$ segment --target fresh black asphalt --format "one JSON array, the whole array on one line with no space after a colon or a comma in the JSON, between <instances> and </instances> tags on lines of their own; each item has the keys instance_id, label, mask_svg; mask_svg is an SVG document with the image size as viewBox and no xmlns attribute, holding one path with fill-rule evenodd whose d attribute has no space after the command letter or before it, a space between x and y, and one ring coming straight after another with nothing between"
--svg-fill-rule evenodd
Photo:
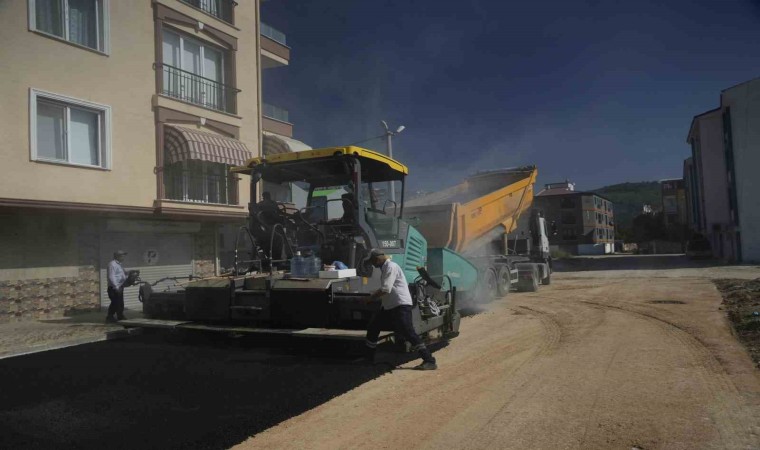
<instances>
[{"instance_id":1,"label":"fresh black asphalt","mask_svg":"<svg viewBox=\"0 0 760 450\"><path fill-rule=\"evenodd\" d=\"M417 355L387 353L381 354L386 363L370 365L354 363L359 345L289 338L237 338L197 334L181 337L152 334L0 360L0 448L96 448L100 449L197 448L220 449L227 448L290 417L299 414L392 370L395 365L414 359ZM288 442L282 442L282 448L290 447Z\"/></svg>"}]
</instances>

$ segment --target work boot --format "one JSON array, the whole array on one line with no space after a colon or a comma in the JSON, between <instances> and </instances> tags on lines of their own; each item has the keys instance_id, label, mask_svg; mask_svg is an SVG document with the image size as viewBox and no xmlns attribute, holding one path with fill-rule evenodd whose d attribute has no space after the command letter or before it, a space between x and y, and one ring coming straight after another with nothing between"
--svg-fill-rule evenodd
<instances>
[{"instance_id":1,"label":"work boot","mask_svg":"<svg viewBox=\"0 0 760 450\"><path fill-rule=\"evenodd\" d=\"M117 319L111 316L107 316L105 322L108 323L116 323L117 321Z\"/></svg>"},{"instance_id":2,"label":"work boot","mask_svg":"<svg viewBox=\"0 0 760 450\"><path fill-rule=\"evenodd\" d=\"M127 318L123 315L119 316L118 316L116 320L118 321L127 320Z\"/></svg>"},{"instance_id":3,"label":"work boot","mask_svg":"<svg viewBox=\"0 0 760 450\"><path fill-rule=\"evenodd\" d=\"M437 365L435 362L425 361L419 365L414 367L413 369L416 370L435 370L437 369Z\"/></svg>"}]
</instances>

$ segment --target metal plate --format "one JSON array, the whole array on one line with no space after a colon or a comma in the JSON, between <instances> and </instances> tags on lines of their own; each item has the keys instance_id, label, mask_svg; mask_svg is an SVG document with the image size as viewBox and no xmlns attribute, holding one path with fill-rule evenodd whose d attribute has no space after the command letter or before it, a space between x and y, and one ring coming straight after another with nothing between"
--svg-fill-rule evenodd
<instances>
[{"instance_id":1,"label":"metal plate","mask_svg":"<svg viewBox=\"0 0 760 450\"><path fill-rule=\"evenodd\" d=\"M180 325L188 324L192 322L184 321L162 320L156 319L141 319L131 319L119 321L118 323L126 327L137 327L160 328L167 328L165 329L175 328Z\"/></svg>"}]
</instances>

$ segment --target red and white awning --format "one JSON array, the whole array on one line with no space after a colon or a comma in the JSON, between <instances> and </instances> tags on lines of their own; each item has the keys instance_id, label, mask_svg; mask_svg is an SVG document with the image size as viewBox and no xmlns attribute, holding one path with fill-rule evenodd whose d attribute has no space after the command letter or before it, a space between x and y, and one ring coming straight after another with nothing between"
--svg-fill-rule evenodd
<instances>
[{"instance_id":1,"label":"red and white awning","mask_svg":"<svg viewBox=\"0 0 760 450\"><path fill-rule=\"evenodd\" d=\"M208 132L200 131L173 125L164 125L164 146L166 151L167 165L188 160L200 160L236 166L243 165L253 155L244 143L236 139L226 137Z\"/></svg>"}]
</instances>

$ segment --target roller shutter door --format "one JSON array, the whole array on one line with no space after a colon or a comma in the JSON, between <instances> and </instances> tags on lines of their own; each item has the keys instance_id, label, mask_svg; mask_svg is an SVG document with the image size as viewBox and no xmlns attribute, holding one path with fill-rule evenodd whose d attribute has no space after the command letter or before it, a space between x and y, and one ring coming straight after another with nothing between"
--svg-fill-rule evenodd
<instances>
[{"instance_id":1,"label":"roller shutter door","mask_svg":"<svg viewBox=\"0 0 760 450\"><path fill-rule=\"evenodd\" d=\"M144 281L152 283L166 277L187 277L193 274L193 234L131 233L105 233L101 242L101 268L100 273L101 305L107 307L110 303L107 293L107 278L106 269L108 264L113 258L113 252L120 249L128 252L124 265L125 269L133 269L140 270L140 278ZM124 296L126 309L142 311L142 306L138 299L138 286L125 288ZM159 289L173 282L165 282L158 285L153 289Z\"/></svg>"}]
</instances>

